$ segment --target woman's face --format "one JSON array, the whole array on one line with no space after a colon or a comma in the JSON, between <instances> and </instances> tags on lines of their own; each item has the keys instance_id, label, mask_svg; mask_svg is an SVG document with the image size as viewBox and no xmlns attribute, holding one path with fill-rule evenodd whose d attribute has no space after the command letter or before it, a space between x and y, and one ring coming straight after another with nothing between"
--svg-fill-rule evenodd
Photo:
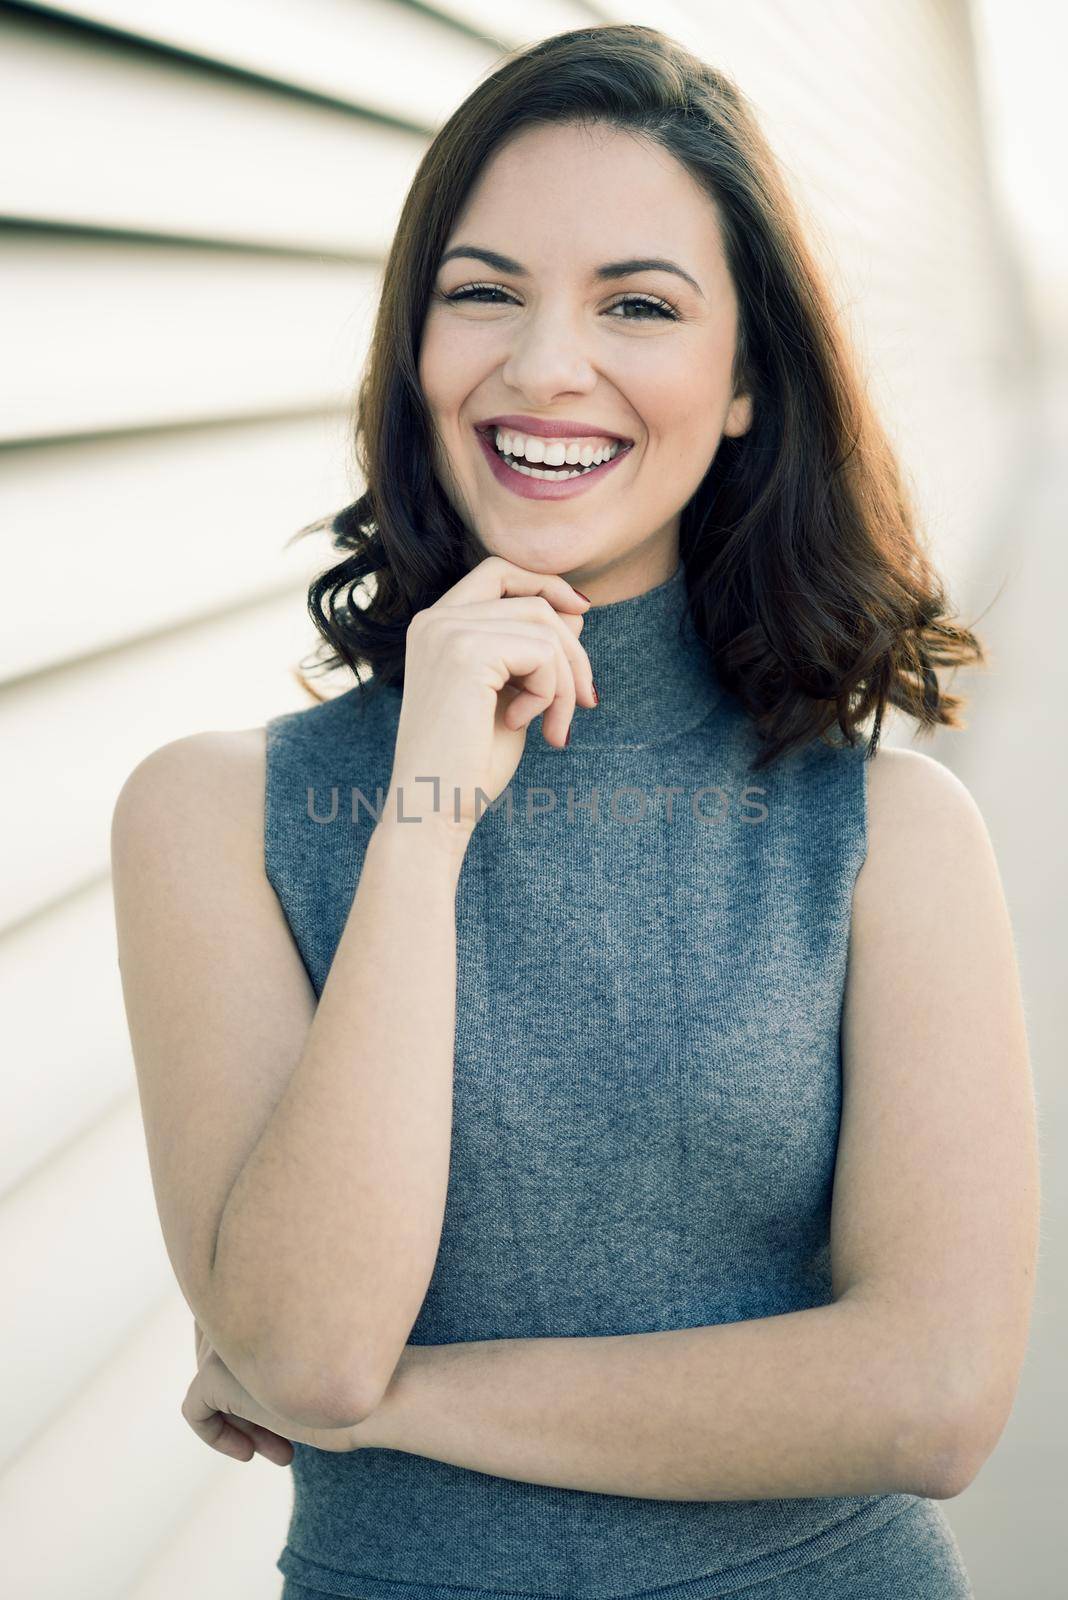
<instances>
[{"instance_id":1,"label":"woman's face","mask_svg":"<svg viewBox=\"0 0 1068 1600\"><path fill-rule=\"evenodd\" d=\"M703 478L724 434L743 434L751 422L750 401L730 391L738 306L722 249L714 206L684 168L664 149L602 124L591 129L555 124L524 130L487 163L445 248L463 252L440 262L420 347L419 377L436 429L436 470L451 502L485 549L532 570L563 574L576 582L614 574L613 588L632 576L660 581L678 562L678 515ZM491 451L501 417L534 419L563 445L597 445L608 435L632 441L611 464L552 485L532 475L529 448L525 472L518 472ZM655 258L673 263L687 276L663 267L599 269ZM572 449L558 470L576 472L591 458ZM560 457L546 442L546 457L532 466L540 474ZM519 421L503 429L514 452ZM446 298L477 284L484 287L461 299Z\"/></svg>"}]
</instances>

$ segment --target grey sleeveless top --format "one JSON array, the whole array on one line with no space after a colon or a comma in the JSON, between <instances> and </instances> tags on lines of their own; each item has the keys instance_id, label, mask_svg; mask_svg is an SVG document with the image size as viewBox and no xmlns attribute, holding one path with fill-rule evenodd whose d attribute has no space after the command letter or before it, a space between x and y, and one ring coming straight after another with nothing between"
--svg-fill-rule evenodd
<instances>
[{"instance_id":1,"label":"grey sleeveless top","mask_svg":"<svg viewBox=\"0 0 1068 1600\"><path fill-rule=\"evenodd\" d=\"M829 1221L841 1099L840 1025L853 885L866 853L866 746L833 748L818 740L754 775L755 729L734 695L722 688L689 618L684 565L669 580L632 599L589 608L581 635L602 703L576 711L568 747L549 747L534 722L511 786L474 829L457 886L457 1000L451 1164L440 1252L411 1343L616 1335L754 1319L830 1303ZM294 1445L294 1509L278 1568L298 1586L360 1600L603 1600L615 1597L703 1600L773 1576L802 1543L815 1555L847 1544L915 1503L911 1494L699 1502L636 1498L513 1481L398 1451L325 1452ZM390 779L401 691L372 683L268 722L265 865L317 994L321 992L356 889L364 850Z\"/></svg>"}]
</instances>

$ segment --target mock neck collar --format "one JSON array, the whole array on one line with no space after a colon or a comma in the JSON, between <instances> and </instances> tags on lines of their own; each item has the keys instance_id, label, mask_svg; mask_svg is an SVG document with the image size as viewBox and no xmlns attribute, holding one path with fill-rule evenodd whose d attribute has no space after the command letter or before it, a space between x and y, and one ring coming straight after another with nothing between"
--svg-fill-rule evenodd
<instances>
[{"instance_id":1,"label":"mock neck collar","mask_svg":"<svg viewBox=\"0 0 1068 1600\"><path fill-rule=\"evenodd\" d=\"M708 650L695 631L689 612L685 566L681 558L671 578L637 596L588 608L579 640L589 658L601 703L594 709L576 705L567 752L593 747L636 748L658 744L692 729L709 717L723 695Z\"/></svg>"}]
</instances>

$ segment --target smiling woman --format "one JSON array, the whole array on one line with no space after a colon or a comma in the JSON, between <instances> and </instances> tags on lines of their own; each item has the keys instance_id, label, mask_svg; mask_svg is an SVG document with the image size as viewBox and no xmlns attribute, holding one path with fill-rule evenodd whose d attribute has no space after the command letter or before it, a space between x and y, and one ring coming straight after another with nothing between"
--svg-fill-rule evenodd
<instances>
[{"instance_id":1,"label":"smiling woman","mask_svg":"<svg viewBox=\"0 0 1068 1600\"><path fill-rule=\"evenodd\" d=\"M766 140L733 82L650 27L607 25L561 34L507 58L439 130L414 178L390 253L356 424L366 491L332 522L341 560L312 584L308 601L330 658L373 680L251 731L156 753L120 797L113 845L123 968L163 1226L213 1350L187 1399L187 1416L217 1432L219 1410L244 1403L274 1451L293 1441L294 1509L280 1567L290 1596L715 1600L721 1596L962 1600L972 1590L938 1500L960 1492L998 1442L1025 1353L1037 1235L1035 1118L1011 931L983 821L964 787L925 755L877 749L888 704L929 728L957 720L936 669L980 659L979 640L949 617L890 451Z\"/></svg>"},{"instance_id":2,"label":"smiling woman","mask_svg":"<svg viewBox=\"0 0 1068 1600\"><path fill-rule=\"evenodd\" d=\"M752 402L732 382L738 307L715 213L704 187L657 142L606 124L555 123L522 129L501 146L479 175L453 228L460 240L508 239L519 259L481 244L452 243L443 253L423 332L418 376L433 420L438 471L461 518L478 529L487 550L549 570L587 571L596 557L610 556L620 578L634 578L639 529L662 540L672 536L680 506L695 494L723 437L738 438L751 426ZM517 393L538 409L514 420L526 471L505 468L477 435L477 417L495 404L504 410ZM589 438L591 453L583 475L571 476L578 460L537 472L552 446L576 432ZM597 445L622 437L629 447L598 468L591 463ZM496 268L499 280L470 282L471 262ZM554 501L554 517L516 505L515 499ZM559 173L581 174L574 193L560 196ZM658 244L657 254L626 251L636 238ZM568 396L567 416L560 415L560 395Z\"/></svg>"},{"instance_id":3,"label":"smiling woman","mask_svg":"<svg viewBox=\"0 0 1068 1600\"><path fill-rule=\"evenodd\" d=\"M329 522L344 558L311 585L308 606L323 639L320 667L370 668L379 684L403 685L406 625L475 562L493 553L540 571L567 572L608 600L671 570L671 550L684 556L697 630L762 735L761 765L835 727L851 741L873 712L875 743L887 704L912 714L923 729L956 723L960 700L939 683L936 670L983 660L977 636L950 616L892 448L860 379L852 349L773 155L742 94L729 78L647 27L577 29L514 55L454 113L428 148L404 205L383 276L384 287L359 398L356 453L368 490ZM616 438L627 446L607 459L597 448Z\"/></svg>"}]
</instances>

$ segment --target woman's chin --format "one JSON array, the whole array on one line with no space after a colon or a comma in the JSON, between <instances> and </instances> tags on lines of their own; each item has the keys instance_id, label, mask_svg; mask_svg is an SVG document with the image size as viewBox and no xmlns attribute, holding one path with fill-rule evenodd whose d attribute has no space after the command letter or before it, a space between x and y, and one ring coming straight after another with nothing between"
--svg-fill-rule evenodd
<instances>
[{"instance_id":1,"label":"woman's chin","mask_svg":"<svg viewBox=\"0 0 1068 1600\"><path fill-rule=\"evenodd\" d=\"M549 534L544 531L523 533L513 529L508 534L479 536L487 555L494 555L530 570L545 573L565 574L604 561L608 553L586 537L580 542L573 533L561 529Z\"/></svg>"}]
</instances>

